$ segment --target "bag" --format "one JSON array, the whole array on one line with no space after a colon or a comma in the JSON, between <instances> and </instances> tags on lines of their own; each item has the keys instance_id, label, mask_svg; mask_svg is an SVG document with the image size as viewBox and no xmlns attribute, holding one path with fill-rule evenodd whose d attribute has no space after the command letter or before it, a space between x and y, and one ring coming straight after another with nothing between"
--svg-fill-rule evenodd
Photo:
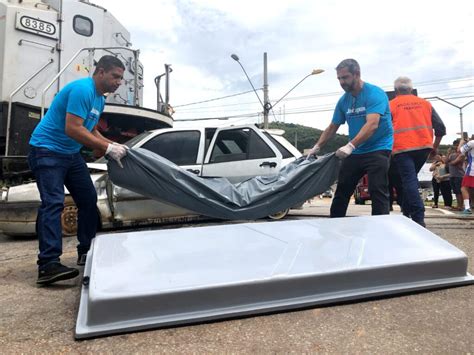
<instances>
[{"instance_id":1,"label":"bag","mask_svg":"<svg viewBox=\"0 0 474 355\"><path fill-rule=\"evenodd\" d=\"M122 159L123 169L113 160L108 160L108 170L111 180L117 185L150 198L169 203L206 216L223 219L258 219L278 212L299 204L328 190L337 179L341 162L333 152L317 159L301 157L281 169L277 174L265 176L258 176L233 185L225 178L207 178L199 177L160 156L142 148L134 148L127 151L127 156Z\"/></svg>"}]
</instances>

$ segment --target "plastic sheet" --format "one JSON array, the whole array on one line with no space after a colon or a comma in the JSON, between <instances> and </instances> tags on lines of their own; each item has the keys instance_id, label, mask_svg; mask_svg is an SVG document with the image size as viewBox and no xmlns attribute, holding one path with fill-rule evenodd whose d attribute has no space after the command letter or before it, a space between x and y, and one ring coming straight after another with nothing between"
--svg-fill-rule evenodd
<instances>
[{"instance_id":1,"label":"plastic sheet","mask_svg":"<svg viewBox=\"0 0 474 355\"><path fill-rule=\"evenodd\" d=\"M385 215L348 218L318 219L313 218L289 221L247 223L119 233L97 235L87 257L82 288L75 335L77 339L162 327L271 312L441 288L473 284L474 278L467 272L468 258L463 252L406 217ZM387 307L395 305L387 302Z\"/></svg>"}]
</instances>

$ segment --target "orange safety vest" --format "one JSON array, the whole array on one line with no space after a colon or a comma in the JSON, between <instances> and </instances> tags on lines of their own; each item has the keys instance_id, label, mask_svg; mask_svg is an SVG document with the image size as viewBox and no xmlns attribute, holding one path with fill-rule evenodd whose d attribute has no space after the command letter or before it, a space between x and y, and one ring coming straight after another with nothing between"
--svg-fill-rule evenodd
<instances>
[{"instance_id":1,"label":"orange safety vest","mask_svg":"<svg viewBox=\"0 0 474 355\"><path fill-rule=\"evenodd\" d=\"M432 108L431 104L425 100L413 95L400 95L390 101L390 108L392 116L394 133L394 142L392 152L394 154L410 151L429 148L433 148Z\"/></svg>"}]
</instances>

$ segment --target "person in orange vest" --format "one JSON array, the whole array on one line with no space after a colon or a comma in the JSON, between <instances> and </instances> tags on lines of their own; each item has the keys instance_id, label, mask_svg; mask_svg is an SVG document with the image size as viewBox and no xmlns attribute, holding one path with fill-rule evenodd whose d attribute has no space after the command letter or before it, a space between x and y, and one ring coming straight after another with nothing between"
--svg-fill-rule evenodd
<instances>
[{"instance_id":1,"label":"person in orange vest","mask_svg":"<svg viewBox=\"0 0 474 355\"><path fill-rule=\"evenodd\" d=\"M446 134L446 128L440 117L428 101L412 94L413 86L411 79L407 77L398 77L394 83L396 97L390 101L394 133L394 143L392 151L393 160L399 171L403 187L402 206L403 213L417 223L425 227L424 216L424 205L418 191L419 183L417 175L429 156L436 153L442 137Z\"/></svg>"}]
</instances>

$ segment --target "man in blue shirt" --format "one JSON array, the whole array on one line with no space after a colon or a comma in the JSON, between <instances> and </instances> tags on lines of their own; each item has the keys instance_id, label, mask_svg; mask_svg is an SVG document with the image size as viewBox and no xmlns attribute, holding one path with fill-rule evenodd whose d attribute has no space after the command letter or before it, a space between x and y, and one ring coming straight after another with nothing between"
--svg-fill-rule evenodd
<instances>
[{"instance_id":1,"label":"man in blue shirt","mask_svg":"<svg viewBox=\"0 0 474 355\"><path fill-rule=\"evenodd\" d=\"M330 217L344 217L351 197L359 180L364 174L368 174L369 190L372 201L372 215L378 215L389 214L388 171L391 151L393 143L393 132L391 116L388 98L384 91L378 87L362 81L360 75L360 67L355 59L344 59L336 68L338 80L345 93L339 100L336 106L332 121L321 135L318 141L310 151L308 155L313 155L319 152L322 146L335 135L340 125L347 122L349 130L349 143L337 150L336 155L343 160L339 174L337 187L331 207Z\"/></svg>"},{"instance_id":2,"label":"man in blue shirt","mask_svg":"<svg viewBox=\"0 0 474 355\"><path fill-rule=\"evenodd\" d=\"M47 112L33 132L30 141L30 151L28 162L35 176L41 199L36 226L39 243L38 266L39 270L37 284L44 285L76 277L80 272L76 269L65 266L60 263L60 257L62 253L62 238L61 215L64 205L64 186L68 189L78 209L78 227L77 236L79 243L77 247L78 255L77 265L83 265L92 240L95 236L98 221L97 206L97 195L86 164L79 152L83 145L103 152L120 164L120 159L126 155L126 147L111 141L102 136L97 129L97 124L105 104L104 94L113 92L120 86L125 68L122 62L114 56L107 55L102 57L97 64L92 78L79 79L65 86L56 96Z\"/></svg>"}]
</instances>

